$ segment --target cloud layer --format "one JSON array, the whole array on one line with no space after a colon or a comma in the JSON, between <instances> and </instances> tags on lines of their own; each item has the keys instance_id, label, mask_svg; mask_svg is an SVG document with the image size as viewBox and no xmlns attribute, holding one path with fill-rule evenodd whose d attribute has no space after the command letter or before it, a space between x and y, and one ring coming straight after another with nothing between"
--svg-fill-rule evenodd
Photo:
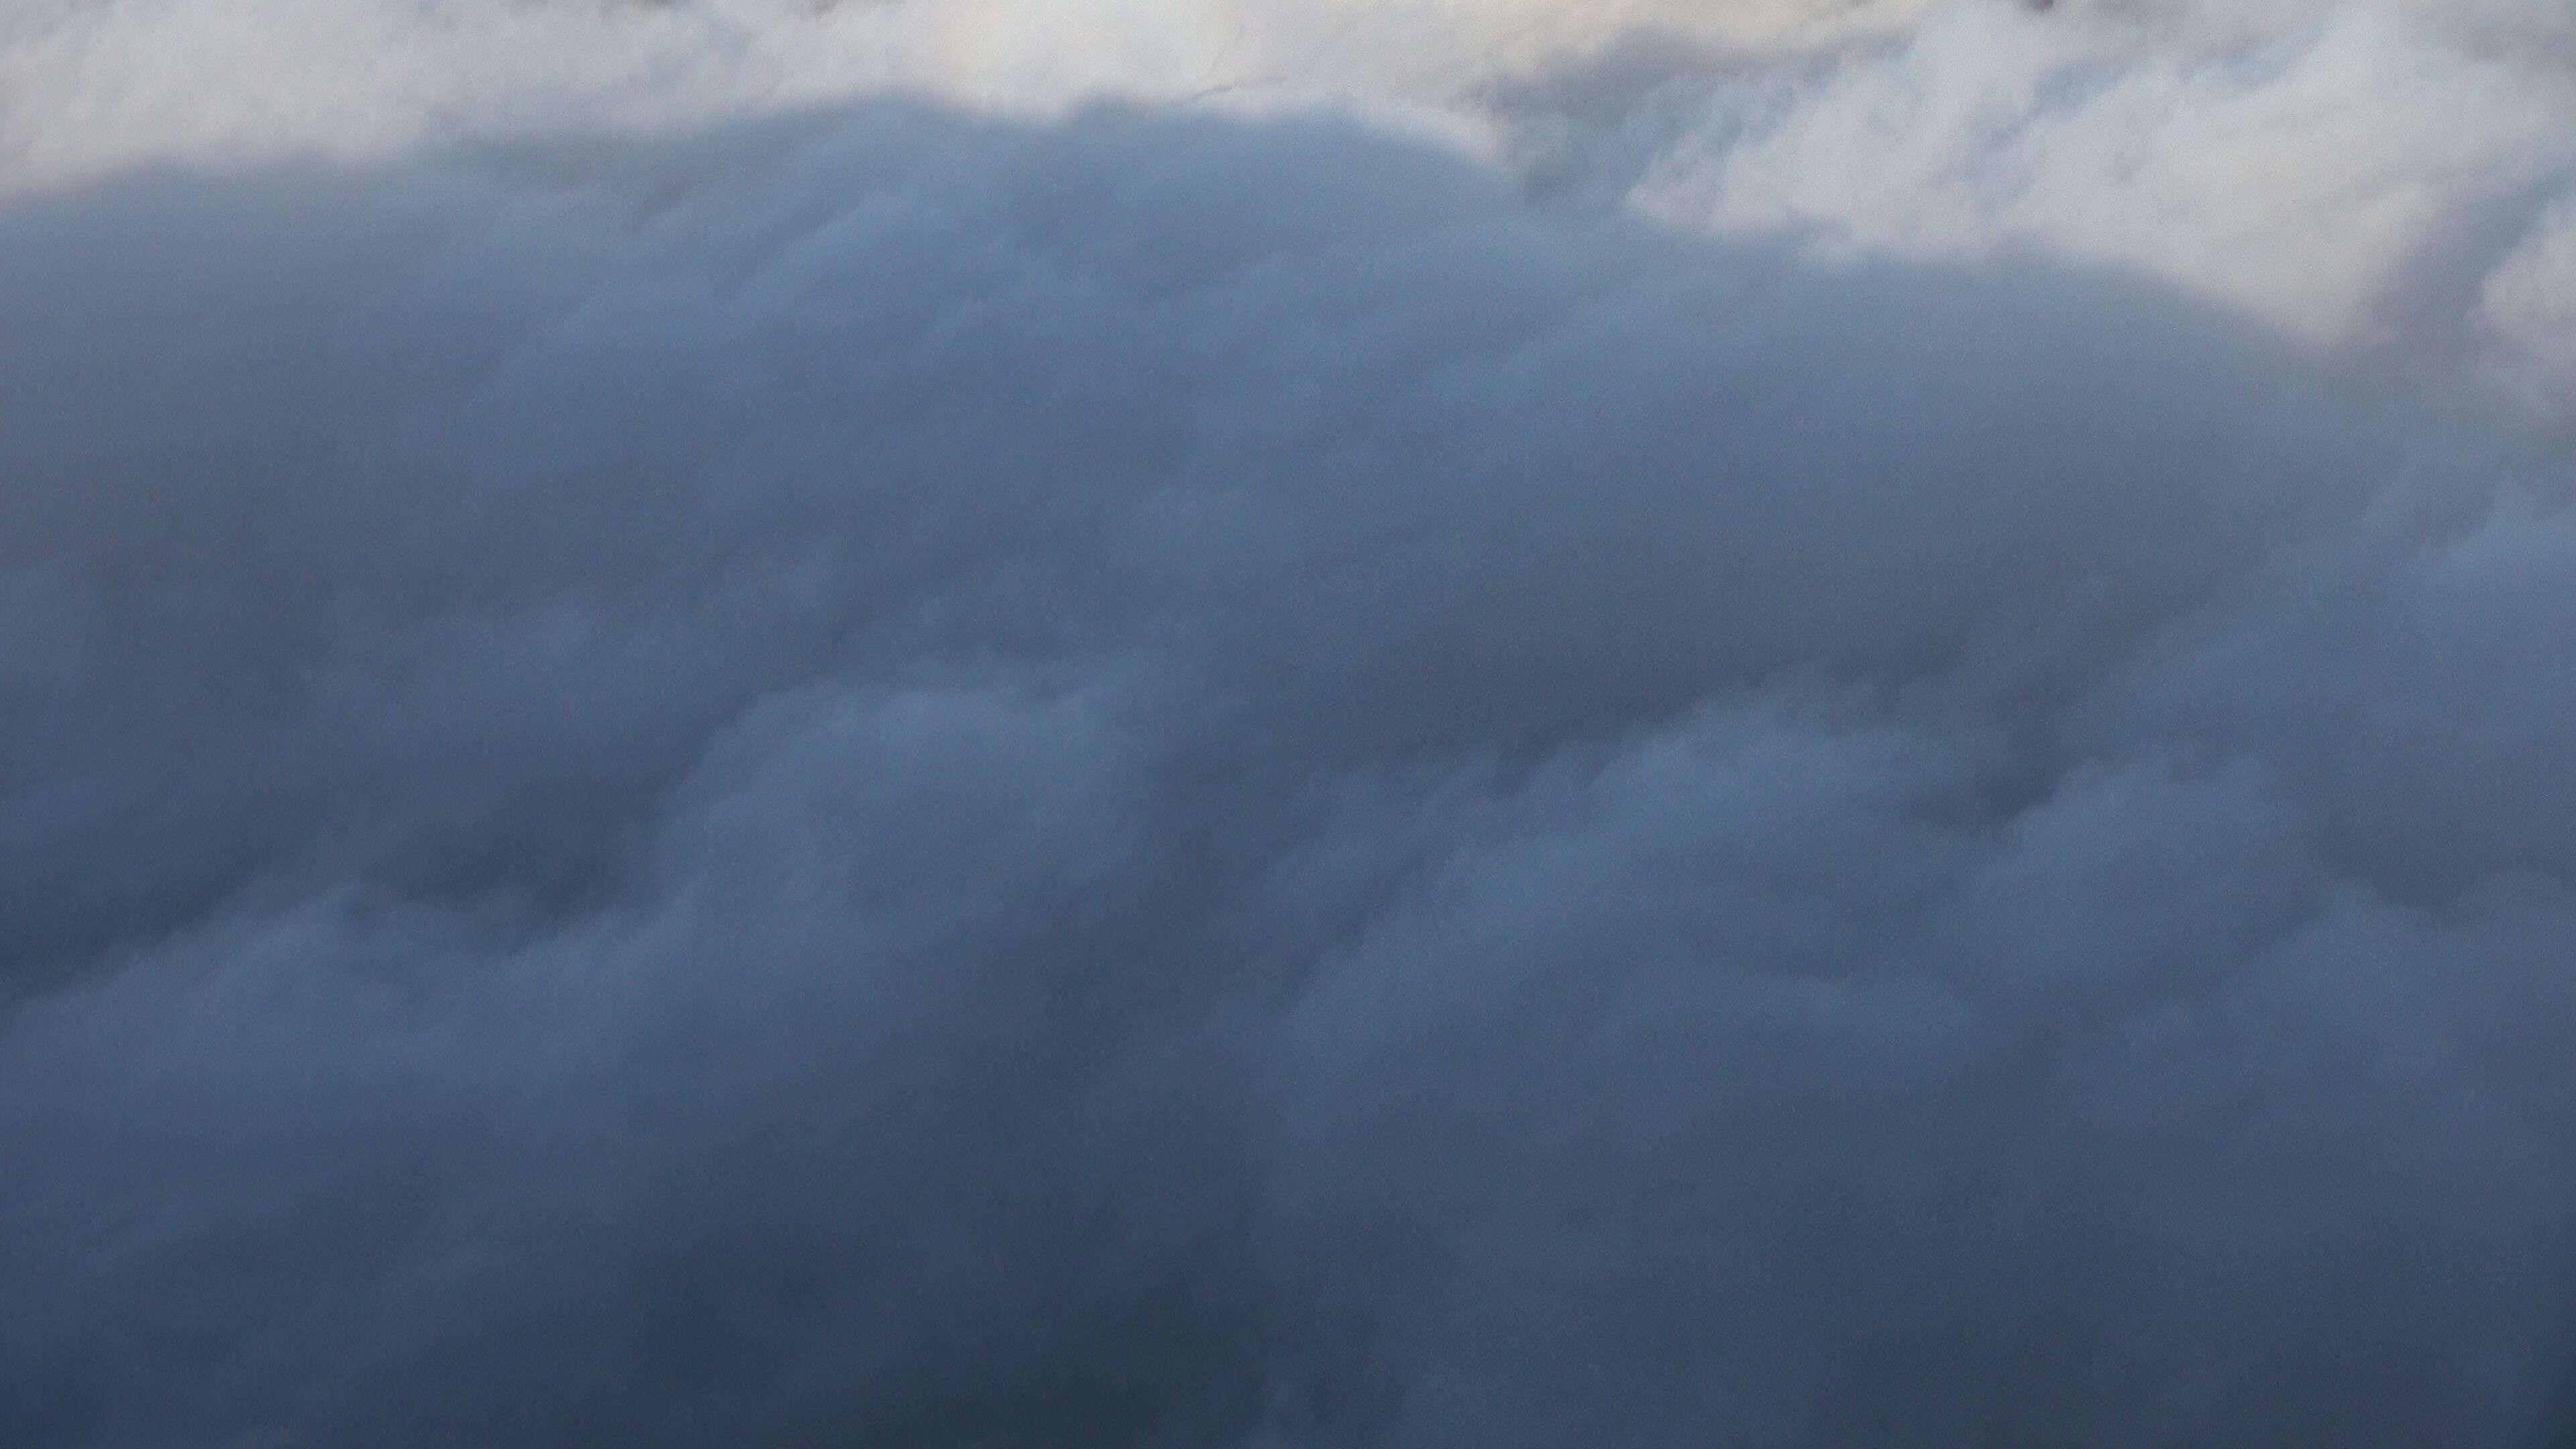
<instances>
[{"instance_id":1,"label":"cloud layer","mask_svg":"<svg viewBox=\"0 0 2576 1449\"><path fill-rule=\"evenodd\" d=\"M163 1L14 12L0 92L0 1441L89 1445L2537 1445L2557 1442L2576 1356L2576 1102L2563 1081L2576 998L2576 528L2570 459L2569 27L2550 6L1406 5L229 5Z\"/></svg>"}]
</instances>

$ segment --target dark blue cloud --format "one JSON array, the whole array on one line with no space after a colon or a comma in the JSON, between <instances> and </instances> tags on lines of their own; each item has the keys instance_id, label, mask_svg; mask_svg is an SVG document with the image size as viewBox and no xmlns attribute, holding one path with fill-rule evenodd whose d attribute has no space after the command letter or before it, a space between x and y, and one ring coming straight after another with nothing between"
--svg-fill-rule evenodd
<instances>
[{"instance_id":1,"label":"dark blue cloud","mask_svg":"<svg viewBox=\"0 0 2576 1449\"><path fill-rule=\"evenodd\" d=\"M0 1120L0 1436L21 1444L2540 1444L2559 1406L2576 1133L2560 1078L2576 931L2576 772L2552 750L2569 618L2563 452L2141 280L2018 257L1981 266L1819 265L1785 244L1708 244L1541 203L1459 160L1319 120L1230 125L1105 111L1044 127L881 106L660 143L566 139L364 170L133 174L0 209Z\"/></svg>"}]
</instances>

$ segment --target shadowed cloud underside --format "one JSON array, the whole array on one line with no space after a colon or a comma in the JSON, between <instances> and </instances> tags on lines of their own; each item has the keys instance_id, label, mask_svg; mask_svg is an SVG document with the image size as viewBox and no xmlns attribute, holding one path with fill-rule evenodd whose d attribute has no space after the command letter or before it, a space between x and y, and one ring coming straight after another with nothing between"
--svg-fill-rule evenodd
<instances>
[{"instance_id":1,"label":"shadowed cloud underside","mask_svg":"<svg viewBox=\"0 0 2576 1449\"><path fill-rule=\"evenodd\" d=\"M2553 332L2571 269L2544 144L2488 129L2393 160L2491 148L2496 187L2389 208L2273 196L2226 227L2152 208L2209 116L2242 120L2341 66L2527 67L2481 47L2519 12L2490 5L2446 37L2290 5L2254 40L2069 2L1695 36L1636 5L1560 66L1438 92L1373 71L1360 101L1221 113L1147 92L1032 114L939 89L406 139L379 155L173 155L20 175L0 217L0 1440L15 1445L2535 1445L2564 1428L2576 1301L2576 756L2576 510ZM2000 132L1911 91L1960 152L1837 183L1796 160L1864 151L1870 87L1975 73L2037 108ZM2128 214L2078 206L2090 138L2152 99L2167 121ZM2349 246L2278 286L2269 250L2322 232Z\"/></svg>"}]
</instances>

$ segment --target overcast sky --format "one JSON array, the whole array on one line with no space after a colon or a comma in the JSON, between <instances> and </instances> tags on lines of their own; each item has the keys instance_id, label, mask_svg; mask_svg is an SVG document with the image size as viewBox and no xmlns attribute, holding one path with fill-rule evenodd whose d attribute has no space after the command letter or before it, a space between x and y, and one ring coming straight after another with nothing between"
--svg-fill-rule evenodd
<instances>
[{"instance_id":1,"label":"overcast sky","mask_svg":"<svg viewBox=\"0 0 2576 1449\"><path fill-rule=\"evenodd\" d=\"M1240 1449L2559 1447L2576 1410L2576 15L2557 0L1089 0L0 0L0 1443L32 1449L642 1446Z\"/></svg>"}]
</instances>

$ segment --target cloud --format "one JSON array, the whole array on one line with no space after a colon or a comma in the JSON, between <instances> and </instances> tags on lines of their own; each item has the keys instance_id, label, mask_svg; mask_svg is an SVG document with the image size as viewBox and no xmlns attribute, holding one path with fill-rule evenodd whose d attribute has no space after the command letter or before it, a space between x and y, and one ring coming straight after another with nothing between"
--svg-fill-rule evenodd
<instances>
[{"instance_id":1,"label":"cloud","mask_svg":"<svg viewBox=\"0 0 2576 1449\"><path fill-rule=\"evenodd\" d=\"M2566 1426L2576 1126L2562 1078L2576 904L2562 660L2576 641L2561 349L2563 82L2538 8L1746 7L1704 24L1652 4L1278 8L673 5L208 9L170 1L13 16L0 293L0 1439L37 1446L348 1444L2545 1444ZM193 53L240 61L193 98L158 77Z\"/></svg>"}]
</instances>

